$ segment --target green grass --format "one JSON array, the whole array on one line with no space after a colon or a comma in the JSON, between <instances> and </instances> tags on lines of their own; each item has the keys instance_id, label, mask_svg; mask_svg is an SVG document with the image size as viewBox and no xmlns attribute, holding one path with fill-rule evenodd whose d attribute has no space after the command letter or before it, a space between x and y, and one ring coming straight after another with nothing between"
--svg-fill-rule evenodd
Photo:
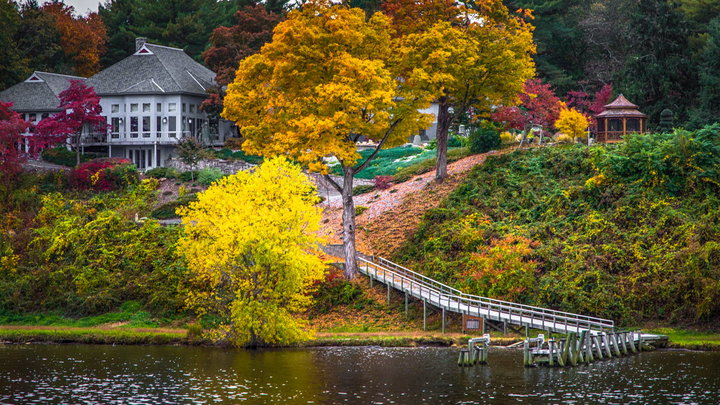
<instances>
[{"instance_id":1,"label":"green grass","mask_svg":"<svg viewBox=\"0 0 720 405\"><path fill-rule=\"evenodd\" d=\"M8 329L0 326L0 341L19 343L30 342L77 343L96 344L126 344L131 345L150 344L161 345L194 343L189 341L185 332L171 332L137 331L118 329L78 328L59 327L51 329Z\"/></svg>"},{"instance_id":2,"label":"green grass","mask_svg":"<svg viewBox=\"0 0 720 405\"><path fill-rule=\"evenodd\" d=\"M720 351L720 332L703 332L667 327L644 330L647 333L659 334L668 336L669 340L668 348L684 348L694 350L705 350Z\"/></svg>"},{"instance_id":3,"label":"green grass","mask_svg":"<svg viewBox=\"0 0 720 405\"><path fill-rule=\"evenodd\" d=\"M100 315L77 318L72 318L63 316L58 313L41 313L19 314L7 312L0 313L0 325L22 325L45 326L72 327L91 327L108 324L121 323L125 323L119 328L151 328L159 326L159 322L151 317L150 313L140 310L138 302L129 301L120 306L120 311L108 313Z\"/></svg>"}]
</instances>

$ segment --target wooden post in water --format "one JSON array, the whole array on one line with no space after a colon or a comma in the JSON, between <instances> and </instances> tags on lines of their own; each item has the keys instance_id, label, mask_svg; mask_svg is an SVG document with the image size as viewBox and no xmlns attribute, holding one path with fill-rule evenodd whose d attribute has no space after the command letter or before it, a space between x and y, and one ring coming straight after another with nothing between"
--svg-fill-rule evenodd
<instances>
[{"instance_id":1,"label":"wooden post in water","mask_svg":"<svg viewBox=\"0 0 720 405\"><path fill-rule=\"evenodd\" d=\"M563 355L564 351L565 341L563 338L560 338L557 349L558 356L557 357L558 364L559 366L563 367L567 364Z\"/></svg>"},{"instance_id":2,"label":"wooden post in water","mask_svg":"<svg viewBox=\"0 0 720 405\"><path fill-rule=\"evenodd\" d=\"M614 354L616 357L620 357L621 355L620 349L619 349L618 345L617 336L618 334L617 333L613 333L613 335L611 335L611 339L613 342L613 348Z\"/></svg>"},{"instance_id":3,"label":"wooden post in water","mask_svg":"<svg viewBox=\"0 0 720 405\"><path fill-rule=\"evenodd\" d=\"M548 365L553 368L554 364L555 340L551 337L548 342L548 354L549 352L548 361Z\"/></svg>"},{"instance_id":4,"label":"wooden post in water","mask_svg":"<svg viewBox=\"0 0 720 405\"><path fill-rule=\"evenodd\" d=\"M636 332L634 331L632 332L631 332L628 338L629 345L632 353L636 353L638 352L636 347L635 344L635 336Z\"/></svg>"},{"instance_id":5,"label":"wooden post in water","mask_svg":"<svg viewBox=\"0 0 720 405\"><path fill-rule=\"evenodd\" d=\"M584 331L586 332L584 341L585 347L585 362L588 363L594 362L594 359L592 349L592 343L591 334L589 330L588 331Z\"/></svg>"},{"instance_id":6,"label":"wooden post in water","mask_svg":"<svg viewBox=\"0 0 720 405\"><path fill-rule=\"evenodd\" d=\"M610 341L609 334L605 332L601 337L603 345L605 349L605 357L609 358L613 358L612 353L610 345Z\"/></svg>"},{"instance_id":7,"label":"wooden post in water","mask_svg":"<svg viewBox=\"0 0 720 405\"><path fill-rule=\"evenodd\" d=\"M532 355L529 343L527 339L523 342L524 366L528 367L532 366Z\"/></svg>"},{"instance_id":8,"label":"wooden post in water","mask_svg":"<svg viewBox=\"0 0 720 405\"><path fill-rule=\"evenodd\" d=\"M575 366L578 364L577 349L577 337L575 332L570 332L568 336L568 340L567 340L569 363L570 365Z\"/></svg>"},{"instance_id":9,"label":"wooden post in water","mask_svg":"<svg viewBox=\"0 0 720 405\"><path fill-rule=\"evenodd\" d=\"M600 346L600 337L597 335L593 335L592 338L592 342L595 347L596 355L598 359L602 360L603 358L602 348Z\"/></svg>"}]
</instances>

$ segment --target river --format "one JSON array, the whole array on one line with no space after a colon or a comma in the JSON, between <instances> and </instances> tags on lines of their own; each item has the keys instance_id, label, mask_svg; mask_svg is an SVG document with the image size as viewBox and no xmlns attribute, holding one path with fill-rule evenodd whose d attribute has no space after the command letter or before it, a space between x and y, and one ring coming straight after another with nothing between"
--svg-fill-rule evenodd
<instances>
[{"instance_id":1,"label":"river","mask_svg":"<svg viewBox=\"0 0 720 405\"><path fill-rule=\"evenodd\" d=\"M264 350L239 350L198 347L72 345L0 345L0 404L265 404L272 403L295 404L316 403L391 404L574 403L637 403L720 404L720 352L659 351L569 368L522 368L522 351L491 348L488 366L460 368L456 365L458 348L386 348L370 347Z\"/></svg>"}]
</instances>

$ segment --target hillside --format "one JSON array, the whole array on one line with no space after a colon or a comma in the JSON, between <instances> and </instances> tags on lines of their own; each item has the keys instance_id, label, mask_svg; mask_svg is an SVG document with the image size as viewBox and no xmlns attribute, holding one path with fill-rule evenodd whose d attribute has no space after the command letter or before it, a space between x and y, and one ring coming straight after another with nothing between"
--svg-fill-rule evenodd
<instances>
[{"instance_id":1,"label":"hillside","mask_svg":"<svg viewBox=\"0 0 720 405\"><path fill-rule=\"evenodd\" d=\"M476 166L470 174L437 208L431 209L424 215L418 229L407 241L394 258L414 269L473 293L612 318L627 324L643 321L710 324L720 316L720 126L715 125L693 133L636 135L615 146L564 146L524 150L488 159L484 165Z\"/></svg>"}]
</instances>

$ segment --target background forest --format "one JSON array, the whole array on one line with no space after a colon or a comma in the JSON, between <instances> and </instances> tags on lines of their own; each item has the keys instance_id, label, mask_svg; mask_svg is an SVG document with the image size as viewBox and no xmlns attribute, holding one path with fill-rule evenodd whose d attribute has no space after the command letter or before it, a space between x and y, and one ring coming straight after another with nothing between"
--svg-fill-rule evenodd
<instances>
[{"instance_id":1,"label":"background forest","mask_svg":"<svg viewBox=\"0 0 720 405\"><path fill-rule=\"evenodd\" d=\"M592 94L611 83L616 93L622 93L649 115L651 128L659 123L661 110L670 109L674 114L674 125L694 129L716 121L720 107L720 2L709 0L506 0L509 9L533 9L537 51L535 58L539 78L550 85L558 96L582 93ZM250 0L145 0L109 0L100 6L99 13L82 16L61 2L40 3L35 0L18 3L8 0L0 0L1 39L5 45L0 51L0 90L25 79L32 70L89 76L129 55L134 49L134 37L145 37L153 43L182 48L193 57L218 72L220 85L231 81L239 59L257 51L271 36L272 29L292 5L286 0L270 0L260 3ZM349 4L372 12L382 7L379 0L351 0Z\"/></svg>"}]
</instances>

